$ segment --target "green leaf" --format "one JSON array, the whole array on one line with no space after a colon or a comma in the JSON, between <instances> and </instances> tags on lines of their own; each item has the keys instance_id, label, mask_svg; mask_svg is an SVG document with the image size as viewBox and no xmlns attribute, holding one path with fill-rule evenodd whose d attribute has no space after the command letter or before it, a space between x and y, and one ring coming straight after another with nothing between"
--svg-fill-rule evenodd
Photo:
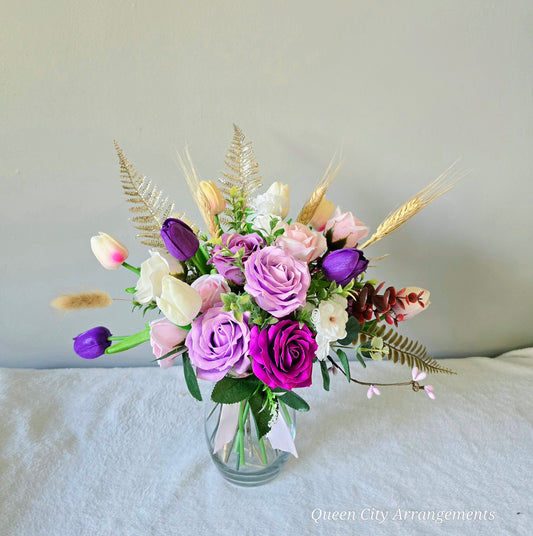
<instances>
[{"instance_id":1,"label":"green leaf","mask_svg":"<svg viewBox=\"0 0 533 536\"><path fill-rule=\"evenodd\" d=\"M338 341L339 344L344 345L348 345L353 343L359 333L360 325L355 317L350 317L346 325L346 331L347 333L346 337Z\"/></svg>"},{"instance_id":2,"label":"green leaf","mask_svg":"<svg viewBox=\"0 0 533 536\"><path fill-rule=\"evenodd\" d=\"M183 367L185 380L190 393L193 397L199 401L203 401L201 395L197 380L196 373L192 365L187 353L184 353L182 357L183 357Z\"/></svg>"},{"instance_id":3,"label":"green leaf","mask_svg":"<svg viewBox=\"0 0 533 536\"><path fill-rule=\"evenodd\" d=\"M363 367L364 368L366 368L366 364L362 357L360 355L358 350L356 353L356 356L358 360Z\"/></svg>"},{"instance_id":4,"label":"green leaf","mask_svg":"<svg viewBox=\"0 0 533 536\"><path fill-rule=\"evenodd\" d=\"M257 378L253 376L247 376L249 377L241 378L225 377L216 383L212 391L211 400L215 402L227 404L236 403L249 398L257 388L259 382Z\"/></svg>"},{"instance_id":5,"label":"green leaf","mask_svg":"<svg viewBox=\"0 0 533 536\"><path fill-rule=\"evenodd\" d=\"M291 391L287 391L283 389L274 389L273 392L277 394L280 401L298 411L303 412L307 412L310 408L307 402L298 395Z\"/></svg>"},{"instance_id":6,"label":"green leaf","mask_svg":"<svg viewBox=\"0 0 533 536\"><path fill-rule=\"evenodd\" d=\"M249 401L253 416L257 427L258 437L260 438L267 434L270 430L269 423L271 419L270 408L267 402L266 392L260 390L250 397Z\"/></svg>"},{"instance_id":7,"label":"green leaf","mask_svg":"<svg viewBox=\"0 0 533 536\"><path fill-rule=\"evenodd\" d=\"M126 292L130 294L134 294L136 291L136 287L129 287L125 289L125 293Z\"/></svg>"},{"instance_id":8,"label":"green leaf","mask_svg":"<svg viewBox=\"0 0 533 536\"><path fill-rule=\"evenodd\" d=\"M149 340L150 338L150 329L148 328L133 335L125 337L122 341L107 348L105 351L106 354L112 354L128 350L137 346Z\"/></svg>"},{"instance_id":9,"label":"green leaf","mask_svg":"<svg viewBox=\"0 0 533 536\"><path fill-rule=\"evenodd\" d=\"M349 363L346 354L342 349L338 349L336 353L343 367L348 382L350 382L351 376Z\"/></svg>"},{"instance_id":10,"label":"green leaf","mask_svg":"<svg viewBox=\"0 0 533 536\"><path fill-rule=\"evenodd\" d=\"M329 391L330 383L330 377L326 361L321 359L320 363L323 381L323 386L326 391Z\"/></svg>"}]
</instances>

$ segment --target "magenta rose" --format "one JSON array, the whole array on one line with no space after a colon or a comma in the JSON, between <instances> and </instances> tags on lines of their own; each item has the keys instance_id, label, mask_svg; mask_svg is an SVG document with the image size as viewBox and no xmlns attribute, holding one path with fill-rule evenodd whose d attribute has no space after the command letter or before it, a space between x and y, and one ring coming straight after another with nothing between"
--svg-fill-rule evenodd
<instances>
[{"instance_id":1,"label":"magenta rose","mask_svg":"<svg viewBox=\"0 0 533 536\"><path fill-rule=\"evenodd\" d=\"M251 363L248 356L250 333L246 320L241 322L237 321L232 312L224 312L221 307L213 307L193 321L185 342L188 349L191 362L197 369L197 377L209 381L217 381L223 378L233 368L237 374L244 374Z\"/></svg>"},{"instance_id":2,"label":"magenta rose","mask_svg":"<svg viewBox=\"0 0 533 536\"><path fill-rule=\"evenodd\" d=\"M241 285L244 283L244 277L240 268L236 265L235 260L232 256L225 254L221 245L215 245L212 252L212 256L207 264L213 264L217 270L223 277L232 282ZM246 235L224 233L221 238L222 245L227 247L231 253L235 253L244 247L243 262L255 251L265 245L264 239L257 233L253 233Z\"/></svg>"},{"instance_id":3,"label":"magenta rose","mask_svg":"<svg viewBox=\"0 0 533 536\"><path fill-rule=\"evenodd\" d=\"M251 332L250 351L253 372L259 379L271 388L281 388L290 390L294 388L311 386L312 380L312 370L313 362L317 349L317 345L309 328L305 325L300 326L300 322L289 320L283 320L260 331L258 326L254 326Z\"/></svg>"},{"instance_id":4,"label":"magenta rose","mask_svg":"<svg viewBox=\"0 0 533 536\"><path fill-rule=\"evenodd\" d=\"M255 299L257 305L277 318L286 316L301 306L306 306L306 295L311 279L307 264L297 260L285 251L275 246L270 246L252 253L244 264L246 283L243 289Z\"/></svg>"}]
</instances>

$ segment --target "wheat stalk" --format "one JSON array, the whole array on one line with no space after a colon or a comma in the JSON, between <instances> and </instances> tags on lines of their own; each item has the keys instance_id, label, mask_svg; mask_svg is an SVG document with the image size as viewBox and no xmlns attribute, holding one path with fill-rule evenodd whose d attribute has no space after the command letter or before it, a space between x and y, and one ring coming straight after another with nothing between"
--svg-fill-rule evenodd
<instances>
[{"instance_id":1,"label":"wheat stalk","mask_svg":"<svg viewBox=\"0 0 533 536\"><path fill-rule=\"evenodd\" d=\"M363 249L389 235L404 224L420 211L441 196L453 188L457 182L466 176L468 172L454 170L455 162L434 181L414 196L408 200L395 211L390 214L378 227L375 233L359 248Z\"/></svg>"},{"instance_id":2,"label":"wheat stalk","mask_svg":"<svg viewBox=\"0 0 533 536\"><path fill-rule=\"evenodd\" d=\"M219 228L216 223L215 218L213 214L207 197L200 186L200 182L189 152L187 148L185 150L185 154L187 158L187 164L178 153L179 162L182 168L193 198L197 205L207 227L209 234L213 237L218 236Z\"/></svg>"},{"instance_id":3,"label":"wheat stalk","mask_svg":"<svg viewBox=\"0 0 533 536\"><path fill-rule=\"evenodd\" d=\"M297 218L296 221L305 225L308 225L326 193L328 188L340 170L341 165L340 161L334 169L333 166L337 155L334 155L323 177L306 201Z\"/></svg>"}]
</instances>

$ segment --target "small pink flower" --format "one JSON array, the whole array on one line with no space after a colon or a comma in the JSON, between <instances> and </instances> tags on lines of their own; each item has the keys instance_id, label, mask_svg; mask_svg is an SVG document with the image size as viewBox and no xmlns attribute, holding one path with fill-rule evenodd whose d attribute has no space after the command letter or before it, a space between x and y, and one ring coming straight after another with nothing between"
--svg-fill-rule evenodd
<instances>
[{"instance_id":1,"label":"small pink flower","mask_svg":"<svg viewBox=\"0 0 533 536\"><path fill-rule=\"evenodd\" d=\"M285 232L276 239L275 245L281 248L285 251L293 256L297 260L309 263L323 255L327 248L327 242L325 237L321 233L311 230L306 225L296 222L289 225L285 225Z\"/></svg>"},{"instance_id":2,"label":"small pink flower","mask_svg":"<svg viewBox=\"0 0 533 536\"><path fill-rule=\"evenodd\" d=\"M424 372L419 372L417 367L414 367L412 370L412 377L413 381L421 381L426 378L426 373Z\"/></svg>"},{"instance_id":3,"label":"small pink flower","mask_svg":"<svg viewBox=\"0 0 533 536\"><path fill-rule=\"evenodd\" d=\"M410 319L422 311L430 305L429 296L430 298L430 292L418 287L405 287L396 292L396 303L392 306L392 310L398 315L401 315L403 321Z\"/></svg>"},{"instance_id":4,"label":"small pink flower","mask_svg":"<svg viewBox=\"0 0 533 536\"><path fill-rule=\"evenodd\" d=\"M158 359L168 353L174 348L184 342L188 332L180 328L165 318L150 323L150 342L154 355L158 360L157 362L161 368L165 369L169 368L173 365L175 357L180 354L174 355L164 359Z\"/></svg>"},{"instance_id":5,"label":"small pink flower","mask_svg":"<svg viewBox=\"0 0 533 536\"><path fill-rule=\"evenodd\" d=\"M328 242L333 244L338 243L340 244L337 249L344 248L355 248L358 242L369 233L369 228L360 221L350 212L342 213L338 206L336 210L331 218L327 222L324 229L325 236L328 237Z\"/></svg>"},{"instance_id":6,"label":"small pink flower","mask_svg":"<svg viewBox=\"0 0 533 536\"><path fill-rule=\"evenodd\" d=\"M372 398L374 394L378 396L382 394L381 393L379 389L373 385L371 385L368 390L367 393L367 398L370 399Z\"/></svg>"},{"instance_id":7,"label":"small pink flower","mask_svg":"<svg viewBox=\"0 0 533 536\"><path fill-rule=\"evenodd\" d=\"M426 385L425 384L424 389L429 397L430 399L435 400L436 398L436 396L433 390L434 390L433 386L431 385Z\"/></svg>"},{"instance_id":8,"label":"small pink flower","mask_svg":"<svg viewBox=\"0 0 533 536\"><path fill-rule=\"evenodd\" d=\"M225 294L231 290L225 278L219 274L206 274L208 275L203 275L194 281L190 286L200 294L202 301L202 305L200 310L202 313L215 306L222 305L221 294Z\"/></svg>"}]
</instances>

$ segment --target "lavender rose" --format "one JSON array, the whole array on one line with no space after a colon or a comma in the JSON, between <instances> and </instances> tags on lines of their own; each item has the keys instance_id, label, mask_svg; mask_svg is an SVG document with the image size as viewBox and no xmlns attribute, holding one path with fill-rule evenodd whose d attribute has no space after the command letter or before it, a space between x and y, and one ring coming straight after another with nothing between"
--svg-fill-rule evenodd
<instances>
[{"instance_id":1,"label":"lavender rose","mask_svg":"<svg viewBox=\"0 0 533 536\"><path fill-rule=\"evenodd\" d=\"M224 233L221 238L222 245L226 246L233 254L244 248L243 262L255 251L266 244L264 240L258 233L253 233L246 235ZM213 255L207 264L213 264L219 273L231 282L242 285L244 282L244 277L240 268L236 264L234 258L225 254L221 245L216 245L213 249Z\"/></svg>"},{"instance_id":2,"label":"lavender rose","mask_svg":"<svg viewBox=\"0 0 533 536\"><path fill-rule=\"evenodd\" d=\"M217 381L221 379L233 368L237 374L244 374L251 363L247 355L249 347L250 331L246 321L238 322L232 312L224 312L221 307L213 307L193 321L185 342L189 352L189 356L193 365L197 367L197 377L209 381Z\"/></svg>"},{"instance_id":3,"label":"lavender rose","mask_svg":"<svg viewBox=\"0 0 533 536\"><path fill-rule=\"evenodd\" d=\"M364 256L361 250L353 249L340 249L330 253L323 261L322 268L324 274L329 281L334 281L338 284L344 286L366 270L369 262Z\"/></svg>"},{"instance_id":4,"label":"lavender rose","mask_svg":"<svg viewBox=\"0 0 533 536\"><path fill-rule=\"evenodd\" d=\"M257 305L277 318L286 316L301 306L306 306L306 295L311 279L309 271L306 263L298 260L280 248L274 246L270 246L252 253L244 264L246 283L243 289L255 298Z\"/></svg>"},{"instance_id":5,"label":"lavender rose","mask_svg":"<svg viewBox=\"0 0 533 536\"><path fill-rule=\"evenodd\" d=\"M309 328L305 325L300 326L300 322L289 320L284 320L261 331L255 325L251 331L250 350L253 372L259 379L271 388L279 387L289 390L294 388L311 386L312 380L312 373L313 359L317 350L317 345Z\"/></svg>"}]
</instances>

